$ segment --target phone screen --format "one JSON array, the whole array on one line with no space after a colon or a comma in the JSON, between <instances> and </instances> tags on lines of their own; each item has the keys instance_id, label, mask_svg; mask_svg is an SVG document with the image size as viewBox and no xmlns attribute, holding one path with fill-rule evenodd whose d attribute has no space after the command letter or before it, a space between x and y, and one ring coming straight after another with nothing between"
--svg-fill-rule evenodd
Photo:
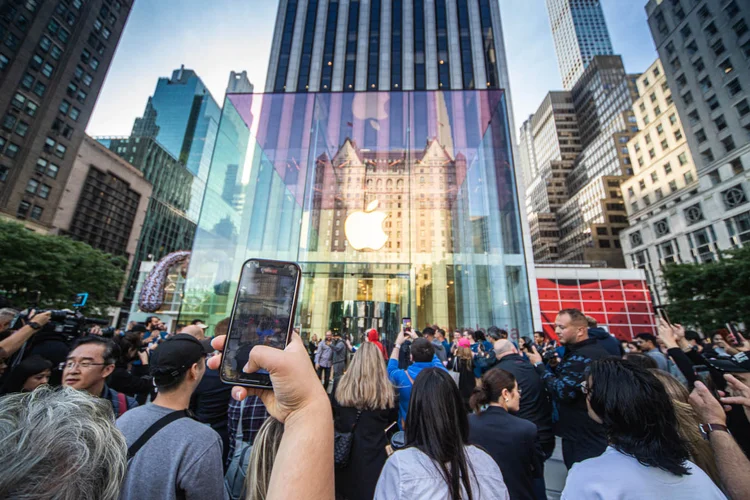
<instances>
[{"instance_id":1,"label":"phone screen","mask_svg":"<svg viewBox=\"0 0 750 500\"><path fill-rule=\"evenodd\" d=\"M672 324L668 316L666 309L662 307L658 307L660 308L657 308L657 312L661 318L669 324L671 325Z\"/></svg>"},{"instance_id":2,"label":"phone screen","mask_svg":"<svg viewBox=\"0 0 750 500\"><path fill-rule=\"evenodd\" d=\"M295 311L300 278L300 268L294 263L251 259L243 265L233 308L222 362L221 375L222 380L228 383L259 387L271 387L271 382L267 371L261 370L255 373L246 373L242 370L249 358L250 352L256 345L264 345L280 349L284 349L288 343Z\"/></svg>"},{"instance_id":3,"label":"phone screen","mask_svg":"<svg viewBox=\"0 0 750 500\"><path fill-rule=\"evenodd\" d=\"M406 332L411 330L411 318L405 317L403 319L402 317L402 322L403 330Z\"/></svg>"}]
</instances>

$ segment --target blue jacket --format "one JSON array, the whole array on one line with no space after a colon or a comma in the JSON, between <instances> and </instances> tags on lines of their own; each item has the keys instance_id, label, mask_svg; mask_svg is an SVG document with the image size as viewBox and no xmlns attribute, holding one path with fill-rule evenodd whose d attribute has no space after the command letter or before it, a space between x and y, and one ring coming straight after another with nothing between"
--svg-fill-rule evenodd
<instances>
[{"instance_id":1,"label":"blue jacket","mask_svg":"<svg viewBox=\"0 0 750 500\"><path fill-rule=\"evenodd\" d=\"M402 431L405 420L409 404L412 388L412 383L406 373L407 369L412 380L416 380L419 373L426 368L439 368L446 371L447 370L435 354L431 362L418 362L414 363L405 370L397 368L399 363L397 359L389 358L387 369L390 380L399 392L399 427Z\"/></svg>"}]
</instances>

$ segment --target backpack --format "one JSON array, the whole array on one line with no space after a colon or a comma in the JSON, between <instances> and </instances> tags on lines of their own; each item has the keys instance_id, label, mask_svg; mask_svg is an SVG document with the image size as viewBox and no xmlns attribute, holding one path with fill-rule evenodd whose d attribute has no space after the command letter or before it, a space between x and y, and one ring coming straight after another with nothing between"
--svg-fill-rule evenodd
<instances>
[{"instance_id":1,"label":"backpack","mask_svg":"<svg viewBox=\"0 0 750 500\"><path fill-rule=\"evenodd\" d=\"M237 431L234 436L235 444L234 454L231 458L229 465L225 474L225 488L228 494L230 500L240 500L245 498L246 490L246 478L249 460L252 447L252 443L245 443L243 440L243 431L242 429L243 415L246 400L243 400L240 407L240 413Z\"/></svg>"}]
</instances>

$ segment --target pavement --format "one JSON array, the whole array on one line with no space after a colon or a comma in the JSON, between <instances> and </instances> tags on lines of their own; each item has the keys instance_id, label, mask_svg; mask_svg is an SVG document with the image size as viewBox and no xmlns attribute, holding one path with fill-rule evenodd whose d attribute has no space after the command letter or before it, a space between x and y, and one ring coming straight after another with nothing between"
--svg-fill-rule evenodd
<instances>
[{"instance_id":1,"label":"pavement","mask_svg":"<svg viewBox=\"0 0 750 500\"><path fill-rule=\"evenodd\" d=\"M561 493L565 485L567 474L567 469L563 461L562 452L562 444L561 439L557 436L555 449L551 457L545 463L545 477L546 491L548 500L559 500L561 497Z\"/></svg>"}]
</instances>

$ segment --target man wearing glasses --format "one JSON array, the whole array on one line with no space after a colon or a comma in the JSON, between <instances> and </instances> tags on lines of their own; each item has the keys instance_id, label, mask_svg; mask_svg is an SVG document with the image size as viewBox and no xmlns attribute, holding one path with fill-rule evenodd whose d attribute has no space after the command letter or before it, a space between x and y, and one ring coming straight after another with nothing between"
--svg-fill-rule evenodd
<instances>
[{"instance_id":1,"label":"man wearing glasses","mask_svg":"<svg viewBox=\"0 0 750 500\"><path fill-rule=\"evenodd\" d=\"M64 386L68 386L78 390L85 391L96 397L100 397L109 400L112 405L115 417L119 417L128 410L138 406L135 399L109 388L106 383L106 379L115 369L115 345L112 340L97 336L86 336L76 340L64 363L59 366L63 371L62 381Z\"/></svg>"}]
</instances>

